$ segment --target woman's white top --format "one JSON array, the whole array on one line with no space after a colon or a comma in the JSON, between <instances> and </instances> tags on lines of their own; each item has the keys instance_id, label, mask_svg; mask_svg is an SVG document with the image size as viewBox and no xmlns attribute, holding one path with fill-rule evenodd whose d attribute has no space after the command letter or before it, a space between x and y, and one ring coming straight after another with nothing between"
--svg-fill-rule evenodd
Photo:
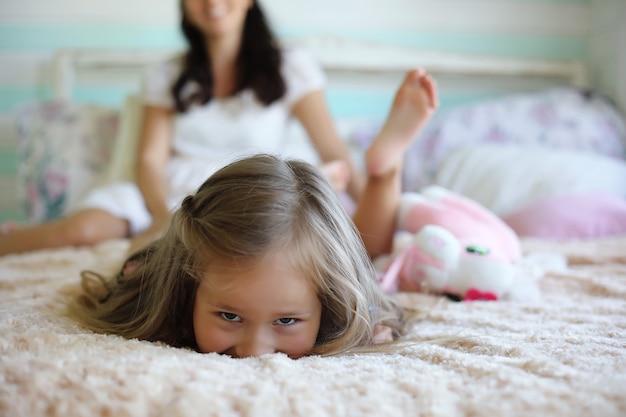
<instances>
[{"instance_id":1,"label":"woman's white top","mask_svg":"<svg viewBox=\"0 0 626 417\"><path fill-rule=\"evenodd\" d=\"M172 156L168 164L167 175L169 182L169 207L175 209L186 195L194 192L217 169L236 159L259 152L278 154L287 144L286 132L293 108L298 101L311 92L322 90L326 84L322 69L304 50L290 49L282 52L282 74L286 84L286 94L268 107L259 102L251 90L245 90L232 97L212 100L204 105L193 105L184 113L175 113L172 143ZM134 183L116 183L109 186L93 190L81 204L79 208L101 208L129 221L134 235L151 225L151 217L145 206L142 195ZM182 59L175 59L148 68L144 78L142 96L145 105L174 109L171 88L181 69ZM194 85L187 85L184 94L193 91Z\"/></svg>"}]
</instances>

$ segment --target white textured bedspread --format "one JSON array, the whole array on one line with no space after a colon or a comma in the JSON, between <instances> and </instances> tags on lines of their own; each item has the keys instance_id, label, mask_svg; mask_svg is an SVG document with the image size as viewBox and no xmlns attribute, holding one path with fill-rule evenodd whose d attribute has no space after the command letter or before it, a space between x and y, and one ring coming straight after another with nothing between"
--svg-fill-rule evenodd
<instances>
[{"instance_id":1,"label":"white textured bedspread","mask_svg":"<svg viewBox=\"0 0 626 417\"><path fill-rule=\"evenodd\" d=\"M397 353L292 360L280 354L248 359L233 359L215 354L202 354L152 343L90 333L63 314L67 301L77 291L80 269L113 270L121 261L128 244L117 240L91 249L67 249L0 258L0 416L455 416L626 416L626 237L595 242L556 244L538 241L524 241L524 249L564 254L570 260L567 268L546 273L538 282L541 296L511 301L457 303L419 294L401 295L404 302L418 306L429 314L416 322L410 335L424 340L453 337L445 342L434 343L426 341L401 348Z\"/></svg>"}]
</instances>

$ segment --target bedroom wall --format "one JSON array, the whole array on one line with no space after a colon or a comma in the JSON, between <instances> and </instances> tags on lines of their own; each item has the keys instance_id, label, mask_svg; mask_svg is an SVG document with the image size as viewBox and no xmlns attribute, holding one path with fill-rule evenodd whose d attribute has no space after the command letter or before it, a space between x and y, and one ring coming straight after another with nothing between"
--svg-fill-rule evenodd
<instances>
[{"instance_id":1,"label":"bedroom wall","mask_svg":"<svg viewBox=\"0 0 626 417\"><path fill-rule=\"evenodd\" d=\"M318 0L314 2L302 2L291 0L260 0L265 5L280 37L291 38L314 34L349 36L366 40L389 42L401 45L509 57L527 57L569 60L588 59L592 30L592 8L603 0L389 0ZM41 0L0 0L0 134L0 219L19 218L14 179L16 170L15 153L15 137L11 123L12 112L22 104L32 101L49 99L52 95L50 61L59 48L135 48L174 49L182 45L177 26L177 0L109 0L105 2L88 2L80 0L57 0L53 2ZM335 116L385 114L391 95L391 90L365 92L348 87L331 84L328 96ZM454 88L443 91L443 106L451 106L505 93L510 89L526 89L525 85L478 86L457 83ZM116 105L120 103L128 90L85 79L74 94L78 100ZM610 91L611 83L609 74L598 81ZM597 63L606 58L598 54Z\"/></svg>"},{"instance_id":2,"label":"bedroom wall","mask_svg":"<svg viewBox=\"0 0 626 417\"><path fill-rule=\"evenodd\" d=\"M610 96L616 101L623 113L626 113L626 0L592 0L591 16L593 28L590 39L590 62L591 68L590 75L593 85L600 91Z\"/></svg>"}]
</instances>

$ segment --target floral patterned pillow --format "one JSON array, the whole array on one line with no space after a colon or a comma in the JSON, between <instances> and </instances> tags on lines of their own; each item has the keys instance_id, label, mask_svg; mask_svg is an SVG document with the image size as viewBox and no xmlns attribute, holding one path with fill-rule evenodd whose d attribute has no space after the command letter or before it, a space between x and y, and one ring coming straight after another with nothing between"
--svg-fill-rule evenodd
<instances>
[{"instance_id":1,"label":"floral patterned pillow","mask_svg":"<svg viewBox=\"0 0 626 417\"><path fill-rule=\"evenodd\" d=\"M25 104L16 110L18 171L17 175L18 195L27 222L38 223L61 217L91 187L103 176L109 164L114 147L119 123L119 112L115 109L95 105L52 101Z\"/></svg>"}]
</instances>

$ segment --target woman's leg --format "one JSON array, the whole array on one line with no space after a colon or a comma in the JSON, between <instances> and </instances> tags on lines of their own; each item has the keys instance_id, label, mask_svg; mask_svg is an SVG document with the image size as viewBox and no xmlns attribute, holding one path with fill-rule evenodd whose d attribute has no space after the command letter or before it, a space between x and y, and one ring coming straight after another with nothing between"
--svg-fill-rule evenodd
<instances>
[{"instance_id":1,"label":"woman's leg","mask_svg":"<svg viewBox=\"0 0 626 417\"><path fill-rule=\"evenodd\" d=\"M438 105L436 83L425 71L417 69L408 73L399 88L394 99L391 110L383 127L366 153L366 165L368 177L364 191L358 203L353 219L360 232L369 256L374 257L391 251L395 229L395 223L401 190L401 176L404 153L422 128L434 113Z\"/></svg>"},{"instance_id":2,"label":"woman's leg","mask_svg":"<svg viewBox=\"0 0 626 417\"><path fill-rule=\"evenodd\" d=\"M130 231L128 222L105 211L96 208L77 212L65 218L34 226L21 226L0 237L0 256L37 250L58 248L68 246L91 246L106 240L128 237Z\"/></svg>"}]
</instances>

